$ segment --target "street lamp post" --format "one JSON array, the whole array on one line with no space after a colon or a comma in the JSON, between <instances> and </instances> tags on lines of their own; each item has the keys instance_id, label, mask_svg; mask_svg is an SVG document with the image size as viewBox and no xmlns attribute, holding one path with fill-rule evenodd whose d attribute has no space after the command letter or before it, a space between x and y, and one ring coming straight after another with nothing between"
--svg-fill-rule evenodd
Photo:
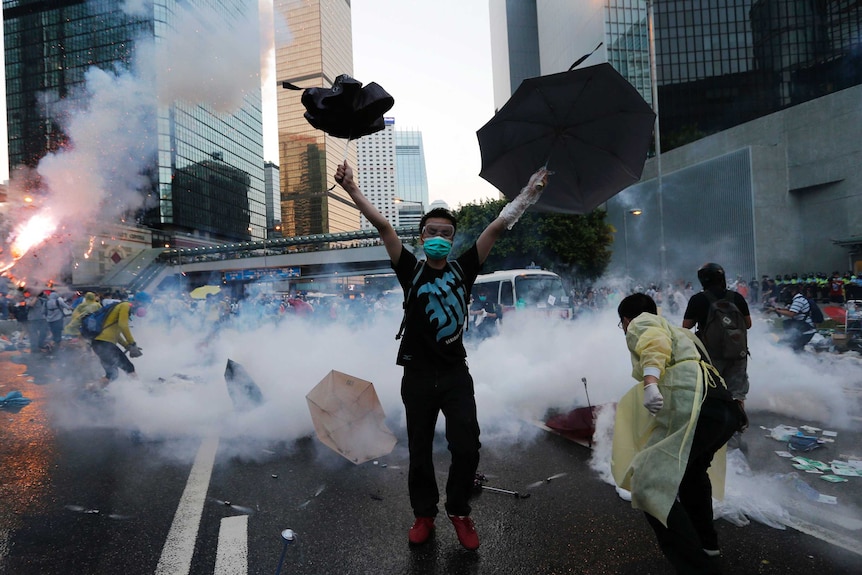
<instances>
[{"instance_id":1,"label":"street lamp post","mask_svg":"<svg viewBox=\"0 0 862 575\"><path fill-rule=\"evenodd\" d=\"M666 283L667 277L666 251L663 221L663 201L660 126L656 64L654 18L654 6L655 0L647 0L647 24L651 93L652 104L655 117L654 139L656 156L657 184L657 192L660 240L660 267L662 285Z\"/></svg>"},{"instance_id":2,"label":"street lamp post","mask_svg":"<svg viewBox=\"0 0 862 575\"><path fill-rule=\"evenodd\" d=\"M629 214L633 216L638 216L642 214L642 210L637 208L627 210L624 214L624 252L625 270L626 282L629 278L628 248L627 233L627 218Z\"/></svg>"}]
</instances>

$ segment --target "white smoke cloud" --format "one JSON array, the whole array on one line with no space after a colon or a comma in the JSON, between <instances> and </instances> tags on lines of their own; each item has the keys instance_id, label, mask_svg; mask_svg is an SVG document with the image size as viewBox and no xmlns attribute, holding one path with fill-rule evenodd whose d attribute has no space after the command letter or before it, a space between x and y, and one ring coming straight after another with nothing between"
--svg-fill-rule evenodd
<instances>
[{"instance_id":1,"label":"white smoke cloud","mask_svg":"<svg viewBox=\"0 0 862 575\"><path fill-rule=\"evenodd\" d=\"M168 105L178 100L194 104L207 104L219 113L231 113L241 105L246 94L257 92L261 86L261 24L254 11L247 11L234 21L228 21L213 8L179 9L175 15L175 28L156 44L154 59L155 70L158 78L158 99L160 104Z\"/></svg>"},{"instance_id":2,"label":"white smoke cloud","mask_svg":"<svg viewBox=\"0 0 862 575\"><path fill-rule=\"evenodd\" d=\"M147 191L151 183L146 174L156 156L156 107L178 101L211 107L216 113L234 113L247 94L259 93L261 85L261 62L272 57L272 34L261 47L261 26L255 9L247 10L229 24L208 8L179 8L172 28L156 43L145 37L136 40L135 62L126 70L119 62L105 68L88 69L83 87L62 100L49 91L40 95L40 107L49 120L62 127L68 141L60 148L46 155L34 170L14 168L9 188L9 202L2 225L5 242L14 241L17 227L37 213L56 223L49 241L31 250L12 270L17 277L56 278L73 257L71 250L77 245L85 245L92 228L117 223L124 214L141 207L144 197L138 192ZM128 0L123 6L128 14L142 16L153 13L151 0ZM24 202L36 192L33 203Z\"/></svg>"}]
</instances>

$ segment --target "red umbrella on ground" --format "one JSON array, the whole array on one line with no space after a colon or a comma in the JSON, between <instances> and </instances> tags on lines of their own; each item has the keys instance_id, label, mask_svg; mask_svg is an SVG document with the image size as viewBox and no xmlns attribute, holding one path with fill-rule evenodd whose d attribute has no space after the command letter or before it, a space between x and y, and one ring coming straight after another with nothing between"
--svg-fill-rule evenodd
<instances>
[{"instance_id":1,"label":"red umbrella on ground","mask_svg":"<svg viewBox=\"0 0 862 575\"><path fill-rule=\"evenodd\" d=\"M846 316L846 311L844 307L832 305L825 306L820 307L827 318L835 321L842 324L845 322Z\"/></svg>"}]
</instances>

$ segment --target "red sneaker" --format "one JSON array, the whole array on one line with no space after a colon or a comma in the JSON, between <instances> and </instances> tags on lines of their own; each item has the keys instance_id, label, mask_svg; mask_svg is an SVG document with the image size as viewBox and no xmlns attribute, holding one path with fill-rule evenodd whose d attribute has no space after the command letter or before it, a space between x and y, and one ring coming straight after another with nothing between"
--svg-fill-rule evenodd
<instances>
[{"instance_id":1,"label":"red sneaker","mask_svg":"<svg viewBox=\"0 0 862 575\"><path fill-rule=\"evenodd\" d=\"M480 546L479 539L474 524L469 516L460 516L448 515L455 529L459 540L463 547L469 550L475 550Z\"/></svg>"},{"instance_id":2,"label":"red sneaker","mask_svg":"<svg viewBox=\"0 0 862 575\"><path fill-rule=\"evenodd\" d=\"M428 540L434 528L435 517L417 517L413 525L409 531L409 542L412 544L421 544Z\"/></svg>"}]
</instances>

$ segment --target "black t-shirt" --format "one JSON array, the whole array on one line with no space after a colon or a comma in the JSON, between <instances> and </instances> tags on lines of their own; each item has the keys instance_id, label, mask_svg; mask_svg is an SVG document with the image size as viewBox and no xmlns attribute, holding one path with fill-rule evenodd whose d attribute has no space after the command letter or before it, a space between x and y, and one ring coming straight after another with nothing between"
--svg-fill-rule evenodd
<instances>
[{"instance_id":1,"label":"black t-shirt","mask_svg":"<svg viewBox=\"0 0 862 575\"><path fill-rule=\"evenodd\" d=\"M466 354L463 342L463 328L468 315L469 295L476 277L481 269L475 244L455 260L461 270L456 270L451 262L440 271L424 264L418 279L411 291L411 284L416 274L417 258L403 247L397 265L392 266L406 297L412 292L407 306L405 327L396 363L402 366L420 368L463 364Z\"/></svg>"},{"instance_id":2,"label":"black t-shirt","mask_svg":"<svg viewBox=\"0 0 862 575\"><path fill-rule=\"evenodd\" d=\"M702 291L693 295L690 299L684 314L684 319L689 320L695 320L696 324L696 332L699 336L699 331L705 327L709 311L710 304L709 297ZM720 299L724 298L726 293L730 292L733 296L733 302L744 316L750 316L750 311L746 300L742 295L732 290L723 289L719 290L711 290L716 298Z\"/></svg>"}]
</instances>

